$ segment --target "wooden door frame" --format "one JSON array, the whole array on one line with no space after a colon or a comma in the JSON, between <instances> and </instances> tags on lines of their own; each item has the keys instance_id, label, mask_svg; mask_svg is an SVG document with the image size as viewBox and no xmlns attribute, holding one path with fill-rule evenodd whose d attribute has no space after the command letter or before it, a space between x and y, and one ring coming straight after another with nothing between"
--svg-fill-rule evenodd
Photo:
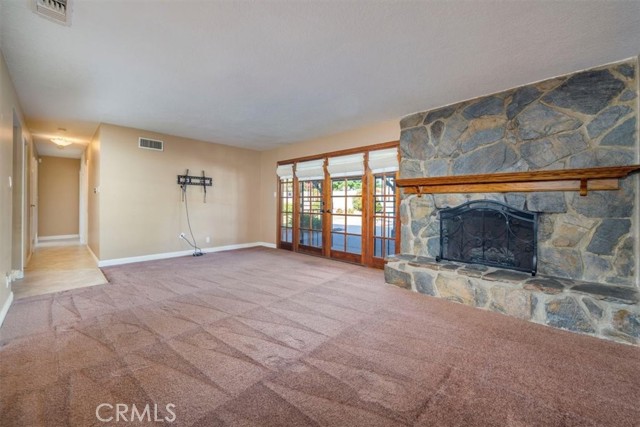
<instances>
[{"instance_id":1,"label":"wooden door frame","mask_svg":"<svg viewBox=\"0 0 640 427\"><path fill-rule=\"evenodd\" d=\"M360 255L353 254L353 259L339 259L371 267L382 268L384 264L384 260L374 257L373 244L374 214L371 210L375 182L368 164L369 158L369 152L390 148L399 148L399 140L381 143L284 160L277 162L277 166L293 164L293 222L292 241L291 245L281 241L282 213L282 198L280 181L277 177L277 195L276 244L278 248L335 259L331 253L331 215L328 211L332 210L331 186L331 178L327 170L328 158L363 153L364 157L365 170L362 176L362 203L363 207L362 218L362 250ZM322 250L317 252L301 249L299 244L300 204L299 198L300 194L299 181L295 174L297 163L306 161L323 159L323 167L324 175L322 195L323 200L322 219ZM396 188L395 207L395 220L396 234L395 239L396 251L400 248L401 240L399 214L400 198L400 190ZM398 161L400 161L400 154L398 150ZM398 178L397 171L394 178Z\"/></svg>"},{"instance_id":2,"label":"wooden door frame","mask_svg":"<svg viewBox=\"0 0 640 427\"><path fill-rule=\"evenodd\" d=\"M292 247L293 251L298 252L299 250L299 186L299 182L297 177L295 174L296 164L294 164L293 169L294 169L293 186L293 220L292 224L293 228L292 235Z\"/></svg>"},{"instance_id":3,"label":"wooden door frame","mask_svg":"<svg viewBox=\"0 0 640 427\"><path fill-rule=\"evenodd\" d=\"M296 185L296 189L298 190L297 196L298 196L294 202L294 217L298 219L298 221L293 223L297 224L294 233L295 243L296 241L295 251L302 253L327 257L326 242L326 235L325 231L326 223L326 206L325 202L326 180L326 159L323 165L323 171L325 175L323 179L313 180L308 181L318 181L322 182L321 202L322 234L322 245L320 249L312 246L300 245L299 240L299 228L301 213L300 209L299 190L300 185ZM313 214L310 214L310 229L313 236ZM298 181L296 177L294 181Z\"/></svg>"},{"instance_id":4,"label":"wooden door frame","mask_svg":"<svg viewBox=\"0 0 640 427\"><path fill-rule=\"evenodd\" d=\"M372 249L375 245L375 238L373 231L375 228L375 178L373 173L369 173L372 181L370 195L372 202L370 209L372 213L370 220L370 226L372 231L369 239L370 255L366 265L377 268L384 268L385 263L384 258L379 258L374 256L374 250ZM401 198L399 193L400 189L395 185L394 212L394 221L396 232L394 237L396 253L400 247L401 239L400 226L400 217L399 213ZM394 178L394 185L398 178L399 173L395 171ZM389 256L389 254L385 254L385 256Z\"/></svg>"},{"instance_id":5,"label":"wooden door frame","mask_svg":"<svg viewBox=\"0 0 640 427\"><path fill-rule=\"evenodd\" d=\"M372 221L374 216L371 211L372 192L376 183L372 178L372 174L369 165L369 152L365 152L365 173L363 177L363 201L362 199L363 213L362 256L361 264L368 266L373 266L372 259L373 252L371 246Z\"/></svg>"},{"instance_id":6,"label":"wooden door frame","mask_svg":"<svg viewBox=\"0 0 640 427\"><path fill-rule=\"evenodd\" d=\"M364 189L366 189L366 175L360 176L344 177L334 178L337 179L343 179L347 180L352 179L361 179L363 191L361 195L362 197L362 201L363 211L361 215L361 250L360 254L357 254L344 251L339 251L331 249L332 243L332 235L329 241L328 251L329 250L328 256L333 259L359 264L364 264L365 242L365 227L366 227L364 211L366 210ZM328 177L331 186L329 193L329 198L332 205L333 201L333 178ZM331 219L331 223L329 227L330 233L333 233L331 225L332 223L332 216ZM345 229L345 244L348 237ZM333 205L329 208L333 211ZM349 217L346 215L345 219ZM345 228L347 225L345 221ZM347 190L345 187L345 193Z\"/></svg>"},{"instance_id":7,"label":"wooden door frame","mask_svg":"<svg viewBox=\"0 0 640 427\"><path fill-rule=\"evenodd\" d=\"M295 216L294 212L295 208L295 200L293 197L295 194L295 174L291 179L292 181L292 242L282 242L281 238L282 226L282 181L278 176L277 181L277 213L277 238L276 240L277 244L277 248L281 249L290 250L294 250L294 244L295 240L294 231Z\"/></svg>"},{"instance_id":8,"label":"wooden door frame","mask_svg":"<svg viewBox=\"0 0 640 427\"><path fill-rule=\"evenodd\" d=\"M328 171L328 157L325 157L323 167L324 178L323 185L322 217L323 225L322 229L323 235L323 246L322 255L329 258L331 255L331 248L332 238L331 234L332 226L332 199L331 195L332 191L332 185L331 178Z\"/></svg>"}]
</instances>

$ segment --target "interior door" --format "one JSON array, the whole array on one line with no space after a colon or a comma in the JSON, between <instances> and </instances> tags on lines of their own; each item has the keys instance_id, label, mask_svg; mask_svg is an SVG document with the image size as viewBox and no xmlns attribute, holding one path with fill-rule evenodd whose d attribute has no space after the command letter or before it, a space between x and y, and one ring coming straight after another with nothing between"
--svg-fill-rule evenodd
<instances>
[{"instance_id":1,"label":"interior door","mask_svg":"<svg viewBox=\"0 0 640 427\"><path fill-rule=\"evenodd\" d=\"M302 252L306 252L320 255L323 254L323 228L325 209L323 193L324 179L309 180L299 181L298 195L299 205L297 223L298 250Z\"/></svg>"}]
</instances>

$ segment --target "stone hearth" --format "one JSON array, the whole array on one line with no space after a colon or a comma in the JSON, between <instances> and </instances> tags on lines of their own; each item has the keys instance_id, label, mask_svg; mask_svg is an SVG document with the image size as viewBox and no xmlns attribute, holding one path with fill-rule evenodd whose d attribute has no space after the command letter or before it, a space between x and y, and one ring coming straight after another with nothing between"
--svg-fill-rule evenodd
<instances>
[{"instance_id":1,"label":"stone hearth","mask_svg":"<svg viewBox=\"0 0 640 427\"><path fill-rule=\"evenodd\" d=\"M415 195L400 191L401 255L388 261L385 270L388 281L414 290L556 327L640 345L640 319L638 261L639 212L638 199L640 179L637 174L621 180L619 191L590 191L586 197L574 192L440 194ZM401 119L400 178L414 178L631 165L638 162L638 59L629 60L544 81L433 110L416 113ZM538 213L538 278L490 269L482 271L475 267L451 263L437 264L432 261L439 253L440 209L458 206L469 200L495 200L517 208Z\"/></svg>"},{"instance_id":2,"label":"stone hearth","mask_svg":"<svg viewBox=\"0 0 640 427\"><path fill-rule=\"evenodd\" d=\"M529 274L479 265L458 263L446 261L436 262L433 258L403 255L388 258L385 268L385 281L389 283L430 296L438 297L472 306L509 315L537 323L632 344L640 344L640 312L639 308L640 296L636 288L627 286L614 286L547 276L533 276Z\"/></svg>"}]
</instances>

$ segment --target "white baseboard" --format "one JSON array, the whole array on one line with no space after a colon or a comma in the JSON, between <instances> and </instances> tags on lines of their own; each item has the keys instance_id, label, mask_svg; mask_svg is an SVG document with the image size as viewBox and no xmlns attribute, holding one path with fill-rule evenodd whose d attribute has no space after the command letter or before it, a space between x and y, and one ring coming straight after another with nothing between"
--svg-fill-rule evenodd
<instances>
[{"instance_id":1,"label":"white baseboard","mask_svg":"<svg viewBox=\"0 0 640 427\"><path fill-rule=\"evenodd\" d=\"M66 235L46 236L39 236L37 239L38 242L50 241L55 240L63 240L78 239L80 238L79 234L76 234L72 235Z\"/></svg>"},{"instance_id":2,"label":"white baseboard","mask_svg":"<svg viewBox=\"0 0 640 427\"><path fill-rule=\"evenodd\" d=\"M7 314L11 304L12 304L14 296L13 292L10 292L9 296L5 302L0 310L0 327L1 327Z\"/></svg>"},{"instance_id":3,"label":"white baseboard","mask_svg":"<svg viewBox=\"0 0 640 427\"><path fill-rule=\"evenodd\" d=\"M36 241L35 247L37 248L57 246L75 246L81 244L79 235L61 235L57 236L47 236L39 237Z\"/></svg>"},{"instance_id":4,"label":"white baseboard","mask_svg":"<svg viewBox=\"0 0 640 427\"><path fill-rule=\"evenodd\" d=\"M98 267L105 267L132 263L164 259L186 256L193 254L193 250L184 250L175 252L163 253L132 257L104 260L98 260ZM202 253L210 253L248 248L261 246L275 248L274 244L262 242L253 242L251 243L238 244L206 248L202 248Z\"/></svg>"},{"instance_id":5,"label":"white baseboard","mask_svg":"<svg viewBox=\"0 0 640 427\"><path fill-rule=\"evenodd\" d=\"M100 262L98 258L92 250L89 245L86 245L86 247L92 257L96 263L96 264L98 267Z\"/></svg>"},{"instance_id":6,"label":"white baseboard","mask_svg":"<svg viewBox=\"0 0 640 427\"><path fill-rule=\"evenodd\" d=\"M257 246L261 246L276 249L277 247L278 246L274 243L261 242L257 242Z\"/></svg>"}]
</instances>

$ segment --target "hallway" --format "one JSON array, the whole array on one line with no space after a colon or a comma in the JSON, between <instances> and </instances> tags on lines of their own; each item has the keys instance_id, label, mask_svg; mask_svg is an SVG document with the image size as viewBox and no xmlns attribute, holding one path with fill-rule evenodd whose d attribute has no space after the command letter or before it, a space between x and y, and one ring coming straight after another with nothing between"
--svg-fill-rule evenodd
<instances>
[{"instance_id":1,"label":"hallway","mask_svg":"<svg viewBox=\"0 0 640 427\"><path fill-rule=\"evenodd\" d=\"M85 287L106 284L106 280L86 246L78 244L76 245L48 246L36 248L27 266L24 279L17 281L13 284L13 291L16 299Z\"/></svg>"}]
</instances>

